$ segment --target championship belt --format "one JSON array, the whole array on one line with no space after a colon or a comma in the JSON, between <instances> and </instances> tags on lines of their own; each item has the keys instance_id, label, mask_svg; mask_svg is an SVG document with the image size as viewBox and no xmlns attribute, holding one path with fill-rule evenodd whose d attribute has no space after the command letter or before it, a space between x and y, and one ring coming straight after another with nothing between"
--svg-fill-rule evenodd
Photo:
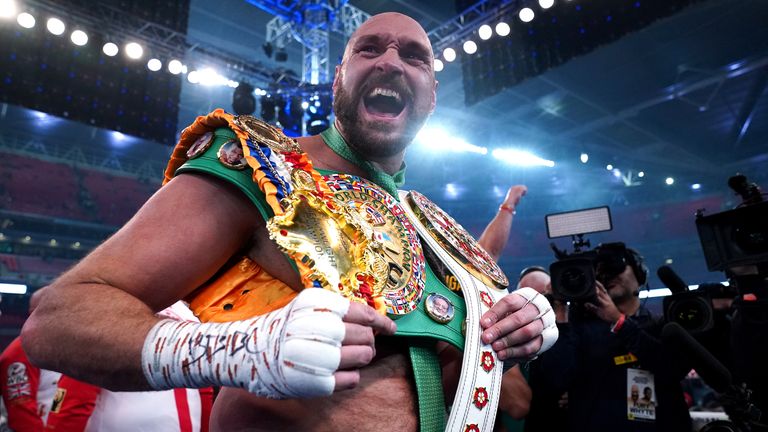
<instances>
[{"instance_id":1,"label":"championship belt","mask_svg":"<svg viewBox=\"0 0 768 432\"><path fill-rule=\"evenodd\" d=\"M315 170L310 160L296 142L271 125L251 116L234 116L219 109L200 118L183 132L166 170L165 181L169 181L176 169L188 159L196 157L211 141L211 132L219 127L229 127L238 138L223 145L218 152L219 161L230 169L242 169L246 166L253 168L253 181L258 184L274 214L266 223L270 237L297 265L305 288L323 288L337 292L350 300L370 305L382 314L403 315L415 309L420 301L425 282L425 262L417 233L398 202L375 184L354 176L331 176L328 181Z\"/></svg>"},{"instance_id":2,"label":"championship belt","mask_svg":"<svg viewBox=\"0 0 768 432\"><path fill-rule=\"evenodd\" d=\"M466 305L466 332L462 368L457 391L446 428L450 431L477 431L493 429L499 398L503 368L491 346L481 341L480 317L497 301L507 294L508 280L495 262L464 229L455 220L420 193L413 191L400 191L400 198L408 216L412 220L428 250L440 261L435 267L442 267L445 279L453 279L463 295ZM429 313L436 320L440 320L440 313Z\"/></svg>"}]
</instances>

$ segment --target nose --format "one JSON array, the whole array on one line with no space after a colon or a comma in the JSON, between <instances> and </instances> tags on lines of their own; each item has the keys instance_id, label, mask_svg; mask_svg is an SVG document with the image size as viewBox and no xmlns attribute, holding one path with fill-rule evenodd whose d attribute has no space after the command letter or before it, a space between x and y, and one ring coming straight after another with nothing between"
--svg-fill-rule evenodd
<instances>
[{"instance_id":1,"label":"nose","mask_svg":"<svg viewBox=\"0 0 768 432\"><path fill-rule=\"evenodd\" d=\"M398 49L394 47L390 47L379 57L376 66L377 69L386 74L395 74L399 75L403 73L403 63L399 53Z\"/></svg>"}]
</instances>

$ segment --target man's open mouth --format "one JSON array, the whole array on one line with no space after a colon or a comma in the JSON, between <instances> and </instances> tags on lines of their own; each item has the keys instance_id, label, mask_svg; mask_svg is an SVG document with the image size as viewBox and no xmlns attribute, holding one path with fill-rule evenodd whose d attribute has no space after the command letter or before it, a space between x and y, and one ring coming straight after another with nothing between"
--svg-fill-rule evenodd
<instances>
[{"instance_id":1,"label":"man's open mouth","mask_svg":"<svg viewBox=\"0 0 768 432\"><path fill-rule=\"evenodd\" d=\"M405 103L400 92L395 90L381 87L375 87L364 97L363 102L367 111L370 113L378 116L395 118L405 109Z\"/></svg>"}]
</instances>

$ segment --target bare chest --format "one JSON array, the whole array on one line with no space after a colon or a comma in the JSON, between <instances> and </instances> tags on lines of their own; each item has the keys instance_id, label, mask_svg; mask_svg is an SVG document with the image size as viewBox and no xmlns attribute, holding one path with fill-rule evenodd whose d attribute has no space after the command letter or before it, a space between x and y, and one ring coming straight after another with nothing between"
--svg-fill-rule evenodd
<instances>
[{"instance_id":1,"label":"bare chest","mask_svg":"<svg viewBox=\"0 0 768 432\"><path fill-rule=\"evenodd\" d=\"M211 431L264 431L287 430L320 432L345 430L352 431L392 430L407 431L418 431L418 418L415 391L412 384L410 366L406 356L398 353L379 359L361 371L361 382L356 389L336 393L330 397L301 400L290 400L278 401L255 397L241 390L227 388L222 390L214 406L211 421Z\"/></svg>"}]
</instances>

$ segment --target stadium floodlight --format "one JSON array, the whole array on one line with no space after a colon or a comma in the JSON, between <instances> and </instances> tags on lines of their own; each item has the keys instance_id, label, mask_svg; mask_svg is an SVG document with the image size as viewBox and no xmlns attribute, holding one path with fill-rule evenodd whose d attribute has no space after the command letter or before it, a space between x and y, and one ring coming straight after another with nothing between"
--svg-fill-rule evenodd
<instances>
[{"instance_id":1,"label":"stadium floodlight","mask_svg":"<svg viewBox=\"0 0 768 432\"><path fill-rule=\"evenodd\" d=\"M58 18L53 17L48 19L46 26L49 32L54 35L59 36L63 34L66 28L65 24Z\"/></svg>"},{"instance_id":2,"label":"stadium floodlight","mask_svg":"<svg viewBox=\"0 0 768 432\"><path fill-rule=\"evenodd\" d=\"M453 48L447 47L443 52L443 58L448 62L453 62L456 58L456 52Z\"/></svg>"},{"instance_id":3,"label":"stadium floodlight","mask_svg":"<svg viewBox=\"0 0 768 432\"><path fill-rule=\"evenodd\" d=\"M154 71L152 72L159 71L162 67L162 63L159 59L153 58L148 61L147 66L149 70Z\"/></svg>"},{"instance_id":4,"label":"stadium floodlight","mask_svg":"<svg viewBox=\"0 0 768 432\"><path fill-rule=\"evenodd\" d=\"M535 155L529 152L515 149L496 149L492 151L492 155L497 159L506 163L519 166L539 166L554 167L556 162L548 160Z\"/></svg>"},{"instance_id":5,"label":"stadium floodlight","mask_svg":"<svg viewBox=\"0 0 768 432\"><path fill-rule=\"evenodd\" d=\"M483 24L478 30L478 36L483 40L487 40L491 38L493 33L493 31L490 25L486 24Z\"/></svg>"},{"instance_id":6,"label":"stadium floodlight","mask_svg":"<svg viewBox=\"0 0 768 432\"><path fill-rule=\"evenodd\" d=\"M74 30L71 35L70 38L72 42L73 43L78 46L83 46L87 44L88 40L88 36L84 31L80 30Z\"/></svg>"},{"instance_id":7,"label":"stadium floodlight","mask_svg":"<svg viewBox=\"0 0 768 432\"><path fill-rule=\"evenodd\" d=\"M17 21L20 26L24 28L29 29L34 27L36 22L35 17L25 11L17 16Z\"/></svg>"},{"instance_id":8,"label":"stadium floodlight","mask_svg":"<svg viewBox=\"0 0 768 432\"><path fill-rule=\"evenodd\" d=\"M527 23L533 20L535 16L535 14L533 10L529 8L524 8L520 10L519 15L520 20Z\"/></svg>"},{"instance_id":9,"label":"stadium floodlight","mask_svg":"<svg viewBox=\"0 0 768 432\"><path fill-rule=\"evenodd\" d=\"M125 45L125 51L127 56L132 59L140 59L143 55L143 50L142 46L135 42L131 42Z\"/></svg>"},{"instance_id":10,"label":"stadium floodlight","mask_svg":"<svg viewBox=\"0 0 768 432\"><path fill-rule=\"evenodd\" d=\"M108 56L112 57L116 55L118 53L119 49L117 45L111 42L107 42L109 43L105 43L102 49L103 53Z\"/></svg>"},{"instance_id":11,"label":"stadium floodlight","mask_svg":"<svg viewBox=\"0 0 768 432\"><path fill-rule=\"evenodd\" d=\"M180 61L176 59L172 59L168 64L168 71L172 74L176 75L182 72L183 70L183 65Z\"/></svg>"}]
</instances>

